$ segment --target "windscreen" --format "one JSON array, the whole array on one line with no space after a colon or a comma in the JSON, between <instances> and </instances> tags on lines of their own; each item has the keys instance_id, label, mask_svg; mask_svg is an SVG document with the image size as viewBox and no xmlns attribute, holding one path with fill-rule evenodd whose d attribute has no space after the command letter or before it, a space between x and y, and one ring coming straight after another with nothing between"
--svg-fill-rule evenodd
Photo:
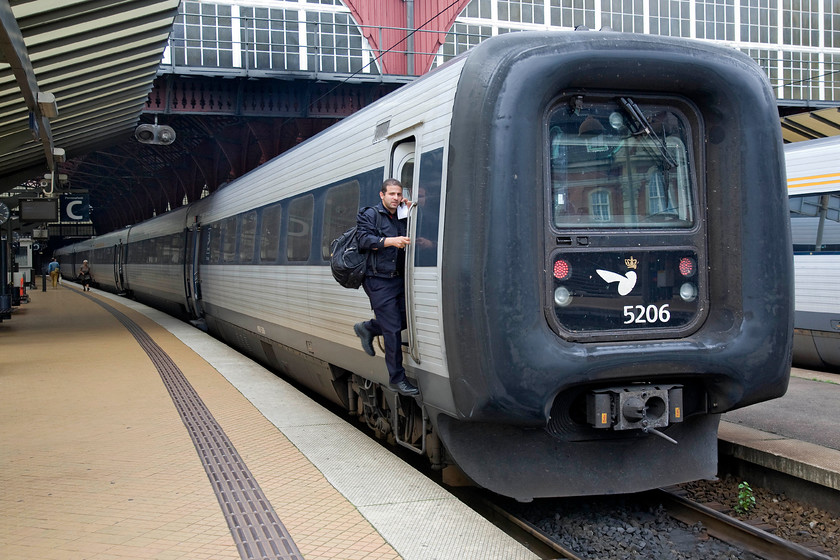
<instances>
[{"instance_id":1,"label":"windscreen","mask_svg":"<svg viewBox=\"0 0 840 560\"><path fill-rule=\"evenodd\" d=\"M548 115L552 221L555 229L580 228L691 228L694 224L695 216L691 185L690 158L690 128L684 116L674 107L625 98L603 99L592 102L580 96L570 96Z\"/></svg>"}]
</instances>

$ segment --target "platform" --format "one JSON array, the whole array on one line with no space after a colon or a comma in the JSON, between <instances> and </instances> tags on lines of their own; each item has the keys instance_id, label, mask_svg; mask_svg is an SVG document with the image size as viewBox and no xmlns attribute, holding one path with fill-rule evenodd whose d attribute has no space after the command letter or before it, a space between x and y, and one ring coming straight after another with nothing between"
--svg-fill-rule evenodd
<instances>
[{"instance_id":1,"label":"platform","mask_svg":"<svg viewBox=\"0 0 840 560\"><path fill-rule=\"evenodd\" d=\"M534 558L532 554L390 452L259 365L189 325L133 301L97 291L83 292L73 283L30 293L31 302L20 306L11 320L0 323L0 508L0 548L3 559L228 559L260 557L248 532L264 533L269 544L283 546L281 553L262 557L321 559L497 559ZM721 451L838 491L840 456L836 426L840 424L840 376L794 369L788 393L782 398L725 414L720 429Z\"/></svg>"},{"instance_id":2,"label":"platform","mask_svg":"<svg viewBox=\"0 0 840 560\"><path fill-rule=\"evenodd\" d=\"M771 472L778 472L813 485L812 489L803 486L802 491L808 492L810 501L840 514L840 429L840 375L793 368L787 393L781 398L757 404L724 414L719 430L719 448L721 456L731 456Z\"/></svg>"},{"instance_id":3,"label":"platform","mask_svg":"<svg viewBox=\"0 0 840 560\"><path fill-rule=\"evenodd\" d=\"M187 324L123 298L65 283L56 289L30 292L31 300L0 325L0 509L0 547L3 559L186 559L287 558L359 560L527 559L534 555L393 454L262 367Z\"/></svg>"}]
</instances>

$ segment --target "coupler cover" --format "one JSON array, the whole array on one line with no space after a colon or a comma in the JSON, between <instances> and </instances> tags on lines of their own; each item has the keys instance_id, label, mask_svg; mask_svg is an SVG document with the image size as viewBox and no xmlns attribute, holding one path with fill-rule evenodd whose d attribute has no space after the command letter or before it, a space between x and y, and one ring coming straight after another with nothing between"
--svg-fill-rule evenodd
<instances>
[{"instance_id":1,"label":"coupler cover","mask_svg":"<svg viewBox=\"0 0 840 560\"><path fill-rule=\"evenodd\" d=\"M635 386L617 387L595 390L587 395L587 421L595 428L612 428L616 430L647 429L666 427L672 423L683 422L683 387L679 385L658 385L656 386Z\"/></svg>"}]
</instances>

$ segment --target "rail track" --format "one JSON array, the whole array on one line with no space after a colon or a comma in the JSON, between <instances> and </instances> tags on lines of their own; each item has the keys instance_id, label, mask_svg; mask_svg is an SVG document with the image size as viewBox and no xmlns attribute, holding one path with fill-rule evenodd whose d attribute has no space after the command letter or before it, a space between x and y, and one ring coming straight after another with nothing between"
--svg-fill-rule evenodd
<instances>
[{"instance_id":1,"label":"rail track","mask_svg":"<svg viewBox=\"0 0 840 560\"><path fill-rule=\"evenodd\" d=\"M700 524L708 535L730 546L767 560L832 560L831 557L779 537L738 518L732 517L705 505L696 503L682 496L674 489L661 489L637 495L638 501L653 504L661 504L670 516L690 527ZM573 550L556 541L552 536L527 519L521 503L512 508L500 504L493 498L484 493L462 488L457 493L462 500L523 544L541 559L548 560L566 559L575 560L584 560L597 557L587 550Z\"/></svg>"},{"instance_id":2,"label":"rail track","mask_svg":"<svg viewBox=\"0 0 840 560\"><path fill-rule=\"evenodd\" d=\"M830 557L793 542L781 538L742 520L724 514L704 505L692 501L680 495L672 489L660 489L653 493L665 506L673 517L689 525L701 522L711 536L759 556L767 560L832 560Z\"/></svg>"}]
</instances>

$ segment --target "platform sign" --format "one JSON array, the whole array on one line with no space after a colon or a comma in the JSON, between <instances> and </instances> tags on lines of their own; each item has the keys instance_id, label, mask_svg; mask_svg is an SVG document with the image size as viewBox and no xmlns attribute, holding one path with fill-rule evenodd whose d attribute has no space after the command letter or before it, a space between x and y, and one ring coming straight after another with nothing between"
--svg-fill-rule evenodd
<instances>
[{"instance_id":1,"label":"platform sign","mask_svg":"<svg viewBox=\"0 0 840 560\"><path fill-rule=\"evenodd\" d=\"M60 196L61 202L61 222L85 221L89 221L89 194L66 194Z\"/></svg>"},{"instance_id":2,"label":"platform sign","mask_svg":"<svg viewBox=\"0 0 840 560\"><path fill-rule=\"evenodd\" d=\"M21 222L54 222L58 220L58 210L56 198L22 198L18 200L19 218Z\"/></svg>"}]
</instances>

